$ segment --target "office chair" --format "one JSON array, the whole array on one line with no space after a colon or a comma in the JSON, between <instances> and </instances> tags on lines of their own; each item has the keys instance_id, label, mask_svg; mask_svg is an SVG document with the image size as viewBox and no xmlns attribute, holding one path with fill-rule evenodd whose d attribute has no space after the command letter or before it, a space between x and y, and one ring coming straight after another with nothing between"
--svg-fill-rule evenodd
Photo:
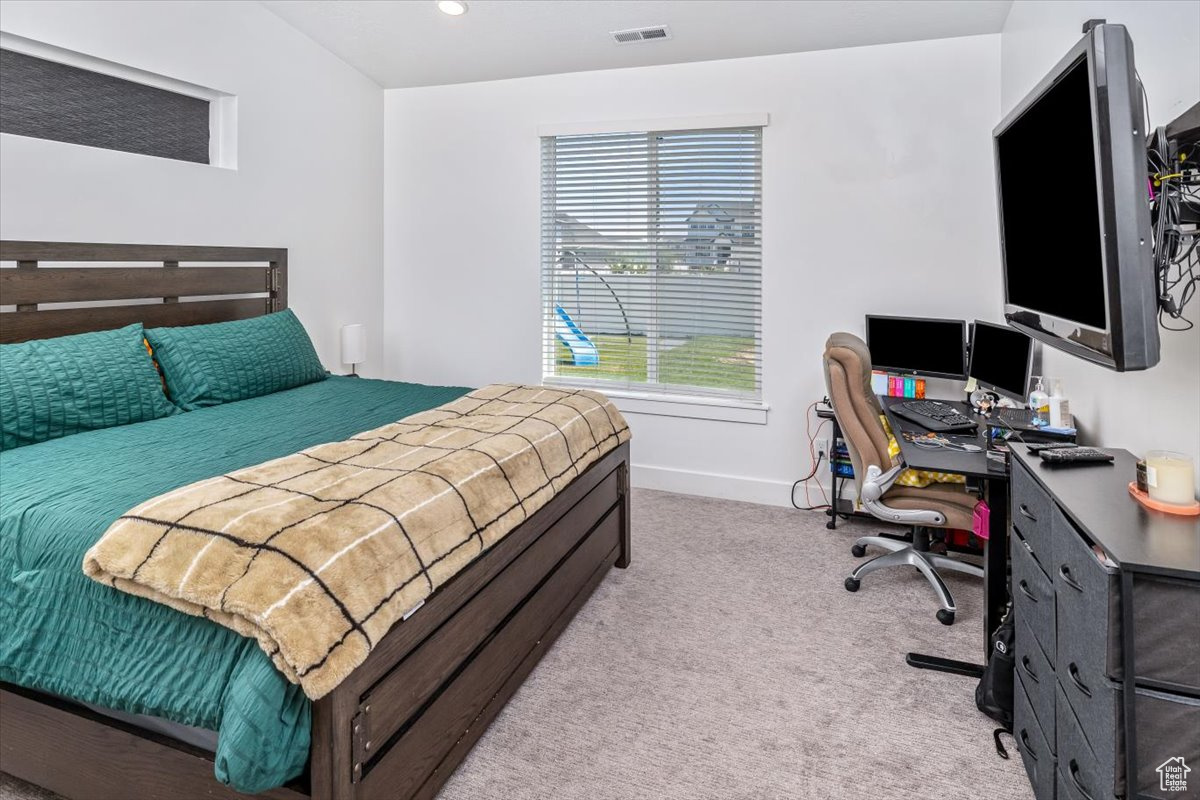
<instances>
[{"instance_id":1,"label":"office chair","mask_svg":"<svg viewBox=\"0 0 1200 800\"><path fill-rule=\"evenodd\" d=\"M834 414L849 452L861 505L872 515L882 520L914 526L912 543L879 535L859 538L852 548L853 556L862 557L868 547L882 548L887 552L857 566L845 580L845 588L852 592L857 591L864 576L881 568L904 565L917 568L932 586L941 605L936 617L945 625L953 624L956 608L952 596L937 570L942 569L983 577L983 570L979 566L929 551L929 528L953 528L971 530L976 499L959 484L936 484L923 488L893 485L905 467L903 463L894 463L888 452L888 437L881 419L883 411L871 387L872 366L869 350L862 340L852 334L841 332L829 336L823 356L826 383Z\"/></svg>"}]
</instances>

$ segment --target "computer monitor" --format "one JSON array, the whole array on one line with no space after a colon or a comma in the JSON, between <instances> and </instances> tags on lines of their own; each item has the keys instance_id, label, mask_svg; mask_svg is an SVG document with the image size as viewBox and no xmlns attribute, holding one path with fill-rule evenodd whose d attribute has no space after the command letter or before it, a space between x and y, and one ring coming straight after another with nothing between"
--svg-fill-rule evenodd
<instances>
[{"instance_id":1,"label":"computer monitor","mask_svg":"<svg viewBox=\"0 0 1200 800\"><path fill-rule=\"evenodd\" d=\"M1025 402L1034 365L1035 355L1035 343L1027 334L1010 327L976 320L972 326L968 373L981 387Z\"/></svg>"},{"instance_id":2,"label":"computer monitor","mask_svg":"<svg viewBox=\"0 0 1200 800\"><path fill-rule=\"evenodd\" d=\"M866 315L866 338L874 369L928 377L966 379L966 337L967 329L965 320Z\"/></svg>"}]
</instances>

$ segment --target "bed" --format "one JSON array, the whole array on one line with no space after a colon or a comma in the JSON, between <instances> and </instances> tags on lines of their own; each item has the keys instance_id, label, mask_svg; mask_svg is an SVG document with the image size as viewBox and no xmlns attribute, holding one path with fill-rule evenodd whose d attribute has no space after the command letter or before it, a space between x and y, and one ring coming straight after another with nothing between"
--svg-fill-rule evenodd
<instances>
[{"instance_id":1,"label":"bed","mask_svg":"<svg viewBox=\"0 0 1200 800\"><path fill-rule=\"evenodd\" d=\"M0 453L4 486L2 579L6 651L0 654L0 708L5 734L0 741L0 769L69 797L238 797L231 785L279 798L431 797L436 792L611 567L629 564L628 443L607 453L528 519L435 592L412 618L396 624L360 666L332 692L313 703L278 673L254 643L208 621L88 581L79 568L81 554L114 518L138 502L172 488L366 430L459 397L466 389L333 377L319 383L155 420L69 436ZM0 271L1 339L11 342L110 328L136 321L159 327L246 318L286 308L286 251L276 249L2 242L0 259L17 264ZM46 308L47 303L102 301L99 308ZM112 305L149 294L162 301L151 305ZM187 733L219 731L213 748L211 738Z\"/></svg>"}]
</instances>

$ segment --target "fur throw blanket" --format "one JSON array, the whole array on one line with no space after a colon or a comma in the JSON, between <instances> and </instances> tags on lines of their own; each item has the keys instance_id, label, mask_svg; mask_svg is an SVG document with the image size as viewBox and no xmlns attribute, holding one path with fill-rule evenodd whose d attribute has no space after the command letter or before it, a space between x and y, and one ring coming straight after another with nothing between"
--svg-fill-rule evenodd
<instances>
[{"instance_id":1,"label":"fur throw blanket","mask_svg":"<svg viewBox=\"0 0 1200 800\"><path fill-rule=\"evenodd\" d=\"M535 386L490 385L444 405L355 436L184 487L145 502L119 518L85 556L83 571L95 580L211 620L257 640L276 666L315 700L336 687L405 614L545 504L592 463L630 438L628 426L611 402L596 392Z\"/></svg>"}]
</instances>

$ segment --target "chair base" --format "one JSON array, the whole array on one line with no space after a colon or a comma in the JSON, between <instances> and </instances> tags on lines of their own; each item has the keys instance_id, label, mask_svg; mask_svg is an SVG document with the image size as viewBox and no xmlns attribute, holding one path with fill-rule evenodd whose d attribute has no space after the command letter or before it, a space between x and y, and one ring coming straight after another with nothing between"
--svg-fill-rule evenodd
<instances>
[{"instance_id":1,"label":"chair base","mask_svg":"<svg viewBox=\"0 0 1200 800\"><path fill-rule=\"evenodd\" d=\"M937 614L938 620L948 625L953 623L956 607L951 593L939 574L938 568L983 578L983 569L973 564L917 548L914 544L882 536L868 536L858 539L852 549L856 556L865 553L865 547L872 546L888 551L861 564L852 571L845 581L845 587L850 591L857 591L862 578L869 573L888 567L905 565L913 567L922 573L933 589L941 606Z\"/></svg>"}]
</instances>

